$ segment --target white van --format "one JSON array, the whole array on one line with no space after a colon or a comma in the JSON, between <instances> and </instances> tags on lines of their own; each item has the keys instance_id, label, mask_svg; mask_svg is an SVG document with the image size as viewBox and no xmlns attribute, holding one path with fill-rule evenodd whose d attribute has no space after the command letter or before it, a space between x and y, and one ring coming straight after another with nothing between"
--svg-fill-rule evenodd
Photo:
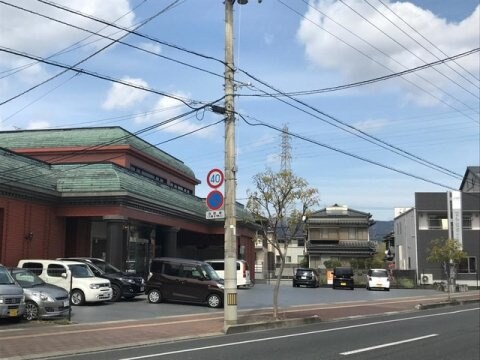
<instances>
[{"instance_id":1,"label":"white van","mask_svg":"<svg viewBox=\"0 0 480 360\"><path fill-rule=\"evenodd\" d=\"M27 269L36 274L47 283L59 286L69 291L71 290L70 296L71 304L76 305L82 305L86 302L98 302L111 300L112 296L112 291L110 281L106 279L95 277L88 265L80 262L37 259L25 259L19 261L18 267Z\"/></svg>"},{"instance_id":2,"label":"white van","mask_svg":"<svg viewBox=\"0 0 480 360\"><path fill-rule=\"evenodd\" d=\"M250 276L250 272L248 267L248 263L244 260L237 260L237 287L245 287L247 288L253 286ZM224 259L215 259L213 260L204 260L209 264L212 266L212 267L223 280L224 278Z\"/></svg>"}]
</instances>

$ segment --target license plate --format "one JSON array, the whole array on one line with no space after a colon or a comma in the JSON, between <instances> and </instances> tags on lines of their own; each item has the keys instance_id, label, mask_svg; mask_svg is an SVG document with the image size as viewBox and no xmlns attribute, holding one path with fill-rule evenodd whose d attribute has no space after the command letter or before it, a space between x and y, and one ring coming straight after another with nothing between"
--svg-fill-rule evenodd
<instances>
[{"instance_id":1,"label":"license plate","mask_svg":"<svg viewBox=\"0 0 480 360\"><path fill-rule=\"evenodd\" d=\"M12 317L14 317L18 316L18 309L9 309L8 315Z\"/></svg>"},{"instance_id":2,"label":"license plate","mask_svg":"<svg viewBox=\"0 0 480 360\"><path fill-rule=\"evenodd\" d=\"M376 287L381 287L383 285L380 283L375 284L378 286Z\"/></svg>"},{"instance_id":3,"label":"license plate","mask_svg":"<svg viewBox=\"0 0 480 360\"><path fill-rule=\"evenodd\" d=\"M145 291L144 290L144 286L141 286L140 289L141 292Z\"/></svg>"},{"instance_id":4,"label":"license plate","mask_svg":"<svg viewBox=\"0 0 480 360\"><path fill-rule=\"evenodd\" d=\"M340 285L342 286L346 286L347 285L346 282L341 282Z\"/></svg>"},{"instance_id":5,"label":"license plate","mask_svg":"<svg viewBox=\"0 0 480 360\"><path fill-rule=\"evenodd\" d=\"M70 303L69 305L69 300L64 300L64 307L69 307Z\"/></svg>"},{"instance_id":6,"label":"license plate","mask_svg":"<svg viewBox=\"0 0 480 360\"><path fill-rule=\"evenodd\" d=\"M307 279L307 277L306 276L302 276L301 279Z\"/></svg>"}]
</instances>

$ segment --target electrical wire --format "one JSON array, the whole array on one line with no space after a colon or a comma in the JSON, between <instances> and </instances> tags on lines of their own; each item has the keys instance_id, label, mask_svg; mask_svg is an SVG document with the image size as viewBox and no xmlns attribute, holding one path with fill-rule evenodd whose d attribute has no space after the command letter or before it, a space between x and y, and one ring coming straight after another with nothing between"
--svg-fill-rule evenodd
<instances>
[{"instance_id":1,"label":"electrical wire","mask_svg":"<svg viewBox=\"0 0 480 360\"><path fill-rule=\"evenodd\" d=\"M358 52L373 62L393 73L394 71L381 62L376 60L361 50L348 43L333 33L329 31L312 20L306 17L290 6L281 0L276 0L290 10L306 20L310 22L341 42ZM450 104L443 99L423 88L414 82L404 77L401 78L407 82L414 87L425 93L440 102L460 113L464 116L476 122L476 119L470 116L459 109ZM371 46L378 51L387 56L384 52L369 43L364 39L360 37L356 34L334 20L329 18L354 36ZM323 14L322 12L314 7L317 11ZM397 62L399 65L404 66L403 64ZM438 91L444 92L443 88ZM395 58L391 60L396 61Z\"/></svg>"},{"instance_id":2,"label":"electrical wire","mask_svg":"<svg viewBox=\"0 0 480 360\"><path fill-rule=\"evenodd\" d=\"M276 131L311 143L325 148L362 161L378 166L382 168L386 169L420 180L449 189L454 190L458 190L450 186L407 172L381 163L346 151L323 143L290 131L286 131L285 129L277 127L271 124L266 123L256 119L257 123L252 123L247 120L241 113L235 112L239 116L240 116L245 123L251 126L261 126L269 128Z\"/></svg>"},{"instance_id":3,"label":"electrical wire","mask_svg":"<svg viewBox=\"0 0 480 360\"><path fill-rule=\"evenodd\" d=\"M398 154L402 153L405 155L400 155L417 162L423 165L453 177L461 177L463 176L427 160L419 157L413 154L388 143L383 140L338 119L304 102L286 94L252 75L242 70L239 70L244 74L265 86L283 95L289 99L327 118L333 120L331 121L326 119L305 110L280 98L276 97L277 100L333 126L341 130L349 133L390 151ZM334 123L339 123L345 127L342 127Z\"/></svg>"},{"instance_id":4,"label":"electrical wire","mask_svg":"<svg viewBox=\"0 0 480 360\"><path fill-rule=\"evenodd\" d=\"M81 150L68 154L49 159L48 164L54 165L62 161L79 156L79 155L106 147L135 136L142 134L191 114L210 107L214 104L223 99L223 97L212 102L195 109L189 111L166 120L160 123L157 123L137 131L118 138L112 139L106 142L87 147ZM30 177L18 178L12 176L12 171L7 171L9 172L0 173L0 177L6 178L8 180L0 183L0 185L8 184L14 182L20 182L48 175L46 174L42 174ZM64 171L68 171L95 164L100 162L91 162L93 163L84 164L64 170ZM35 165L26 165L26 166L15 168L16 173L20 170L26 171L29 168L35 168ZM190 132L191 133L202 130L206 128L217 124L225 120L221 120ZM147 148L152 147L163 152L154 145L146 142L146 146L138 150L143 150ZM111 160L113 160L124 155L117 155L102 160L102 163ZM186 133L181 136L176 138L186 136ZM168 142L169 141L165 141L161 143Z\"/></svg>"},{"instance_id":5,"label":"electrical wire","mask_svg":"<svg viewBox=\"0 0 480 360\"><path fill-rule=\"evenodd\" d=\"M69 67L64 67L65 70L62 71L53 76L30 88L0 103L0 106L5 104L23 95L56 78L90 59L101 52L110 47L131 33L127 32L119 38L114 40L88 56L85 58L77 62L73 65ZM135 30L143 26L157 17L170 9L170 8L181 0L176 0L166 7L150 17L145 20L135 27ZM46 62L45 58L41 62ZM40 61L38 58L34 60ZM8 3L2 2L3 3L9 5Z\"/></svg>"},{"instance_id":6,"label":"electrical wire","mask_svg":"<svg viewBox=\"0 0 480 360\"><path fill-rule=\"evenodd\" d=\"M374 11L378 13L390 23L415 42L425 50L437 59L440 59L424 46L396 24L386 16L374 6L367 0L365 1ZM437 69L434 69L437 73L446 78L466 92L472 95L478 100L478 95L474 93L467 89L456 81ZM427 62L411 51L405 46L399 42L395 40L397 43L425 64L427 64ZM466 81L478 88L478 85L466 78L465 79ZM458 75L462 76L461 74L457 72ZM455 71L454 69L451 70Z\"/></svg>"},{"instance_id":7,"label":"electrical wire","mask_svg":"<svg viewBox=\"0 0 480 360\"><path fill-rule=\"evenodd\" d=\"M47 60L43 58L30 54L3 47L0 46L0 51L3 52L23 57L38 61L39 62L58 67L62 68L79 73L84 74L100 79L109 81L114 83L118 83L126 86L164 96L181 102L187 106L193 108L187 101L182 98L178 96L136 84L127 81L121 80L105 75L83 69L77 68L73 65L67 65L57 62L51 60ZM5 104L14 99L12 98L0 102L0 106ZM21 95L17 95L17 97Z\"/></svg>"},{"instance_id":8,"label":"electrical wire","mask_svg":"<svg viewBox=\"0 0 480 360\"><path fill-rule=\"evenodd\" d=\"M284 93L290 96L296 96L309 95L332 92L372 84L378 82L387 80L425 69L441 64L443 64L467 56L471 55L480 51L480 48L476 48L453 56L430 63L415 67L410 69L395 73L379 77L361 81L337 86L320 89L298 91L294 92L286 92ZM246 97L250 96L265 97L273 97L282 96L284 95L267 93L268 94L238 94L235 96L241 96Z\"/></svg>"}]
</instances>

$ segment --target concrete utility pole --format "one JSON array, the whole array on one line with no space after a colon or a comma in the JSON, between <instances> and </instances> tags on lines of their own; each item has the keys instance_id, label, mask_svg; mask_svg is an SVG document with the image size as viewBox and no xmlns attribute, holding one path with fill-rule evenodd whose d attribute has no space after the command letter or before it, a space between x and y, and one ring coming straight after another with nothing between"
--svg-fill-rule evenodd
<instances>
[{"instance_id":1,"label":"concrete utility pole","mask_svg":"<svg viewBox=\"0 0 480 360\"><path fill-rule=\"evenodd\" d=\"M234 62L233 39L233 5L236 0L225 0L225 107L225 217L224 258L225 256L224 281L225 290L224 305L224 325L225 331L229 326L237 323L237 284L236 277L237 245L236 222L236 173L235 150L235 125L234 102ZM248 3L248 0L237 0L238 4L243 5Z\"/></svg>"},{"instance_id":2,"label":"concrete utility pole","mask_svg":"<svg viewBox=\"0 0 480 360\"><path fill-rule=\"evenodd\" d=\"M235 173L236 175L235 152L235 125L234 102L234 71L233 38L233 4L235 0L225 0L225 113L226 117L225 122L225 216L224 249L225 262L224 283L225 288L224 307L224 326L226 331L229 325L233 325L237 323L237 295L236 272L237 249L236 228L236 213L235 209L236 195Z\"/></svg>"}]
</instances>

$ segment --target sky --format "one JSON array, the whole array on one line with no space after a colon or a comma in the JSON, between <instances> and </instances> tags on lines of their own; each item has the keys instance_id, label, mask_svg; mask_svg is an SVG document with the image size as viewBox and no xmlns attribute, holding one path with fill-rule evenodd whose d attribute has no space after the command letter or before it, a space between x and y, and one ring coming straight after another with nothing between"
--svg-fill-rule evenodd
<instances>
[{"instance_id":1,"label":"sky","mask_svg":"<svg viewBox=\"0 0 480 360\"><path fill-rule=\"evenodd\" d=\"M372 214L373 220L393 220L395 207L414 207L414 192L442 192L458 189L467 166L480 166L479 80L480 76L480 7L477 0L426 0L404 1L376 0L251 0L245 5L234 4L233 48L235 68L235 140L237 173L236 196L239 203L245 203L255 175L269 169L277 171L281 168L281 129L288 126L291 154L290 169L320 193L319 209L337 204ZM210 105L224 106L225 6L221 0L64 0L60 1L2 0L0 4L0 130L119 126L133 133L152 127L138 136L185 163L202 183L196 187L196 196L206 197L210 190L205 177L212 168L224 168L225 130L221 115L212 112Z\"/></svg>"}]
</instances>

